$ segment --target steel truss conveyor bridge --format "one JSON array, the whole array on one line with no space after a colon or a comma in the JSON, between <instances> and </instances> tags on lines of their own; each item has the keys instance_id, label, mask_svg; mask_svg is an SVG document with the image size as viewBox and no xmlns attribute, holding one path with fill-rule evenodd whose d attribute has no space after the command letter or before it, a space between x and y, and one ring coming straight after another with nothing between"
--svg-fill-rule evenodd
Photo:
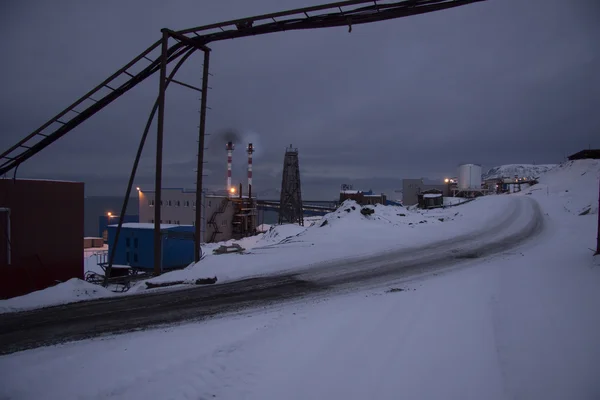
<instances>
[{"instance_id":1,"label":"steel truss conveyor bridge","mask_svg":"<svg viewBox=\"0 0 600 400\"><path fill-rule=\"evenodd\" d=\"M132 168L120 216L124 216L147 135L155 115L157 113L156 160L155 185L156 201L160 202L162 183L162 164L163 130L165 115L165 91L170 84L174 83L202 93L200 111L196 189L197 194L202 193L203 159L206 116L210 49L206 45L218 41L295 30L302 30L335 27L348 27L349 32L357 25L438 11L483 1L479 0L409 0L390 2L382 0L349 0L339 2L238 19L176 31L162 28L162 37L101 83L18 142L0 154L0 176L4 176L13 171L15 177L19 166L90 118L158 71L160 75L158 96L148 118ZM202 86L198 87L176 80L175 75L183 63L198 49L204 53L202 76ZM159 261L161 257L160 227L156 221L154 230L155 274L161 274ZM195 257L197 262L200 258L200 235L201 207L196 210ZM160 207L155 207L154 221L161 220ZM115 239L117 244L122 222L121 217ZM167 76L167 64L175 65ZM110 257L108 272L112 266L113 250Z\"/></svg>"},{"instance_id":2,"label":"steel truss conveyor bridge","mask_svg":"<svg viewBox=\"0 0 600 400\"><path fill-rule=\"evenodd\" d=\"M334 211L338 208L331 202L316 202L304 201L302 208L305 215L321 216ZM257 209L264 211L279 211L280 207L280 202L277 200L257 200Z\"/></svg>"}]
</instances>

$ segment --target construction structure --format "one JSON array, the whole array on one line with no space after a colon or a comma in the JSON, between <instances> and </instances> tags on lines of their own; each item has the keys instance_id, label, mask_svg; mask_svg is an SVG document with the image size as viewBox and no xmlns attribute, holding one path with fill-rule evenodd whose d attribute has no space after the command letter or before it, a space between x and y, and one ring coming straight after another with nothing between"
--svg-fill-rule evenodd
<instances>
[{"instance_id":1,"label":"construction structure","mask_svg":"<svg viewBox=\"0 0 600 400\"><path fill-rule=\"evenodd\" d=\"M200 198L201 215L206 216L200 220L200 243L210 243L242 238L256 234L256 225L257 215L256 200L251 196L252 178L252 153L256 150L250 142L247 147L248 159L248 195L244 195L243 185L240 183L238 188L232 184L232 160L235 144L230 141L226 143L227 163L226 185L224 190L214 192L202 191ZM156 191L148 191L137 187L141 223L155 223L154 212L155 207L160 207L162 218L158 223L170 225L196 225L195 216L198 204L196 190L190 190L182 188L163 188L160 202L157 201Z\"/></svg>"},{"instance_id":2,"label":"construction structure","mask_svg":"<svg viewBox=\"0 0 600 400\"><path fill-rule=\"evenodd\" d=\"M410 179L403 179L402 200L402 204L405 206L410 206L419 204L419 195L432 190L437 190L442 192L448 194L450 181L443 183L426 182L424 178L414 178Z\"/></svg>"},{"instance_id":3,"label":"construction structure","mask_svg":"<svg viewBox=\"0 0 600 400\"><path fill-rule=\"evenodd\" d=\"M282 179L278 224L288 223L295 224L304 225L303 210L300 175L299 166L298 149L291 146L285 150Z\"/></svg>"},{"instance_id":4,"label":"construction structure","mask_svg":"<svg viewBox=\"0 0 600 400\"><path fill-rule=\"evenodd\" d=\"M166 111L166 91L168 86L173 83L201 93L196 178L196 203L200 204L203 191L203 173L209 66L211 49L207 45L214 42L279 32L334 27L346 27L350 33L354 26L433 12L479 2L485 0L451 0L399 1L391 3L381 3L371 0L348 0L334 3L308 7L232 20L176 31L165 28L161 29L161 38L105 80L18 142L0 154L0 177L16 169L22 164L55 142L148 78L157 73L159 77L158 95L147 120L133 164L126 191L120 217L124 217L133 188L139 163L153 120L157 116L156 131L155 180L156 201L160 204L162 189L162 177L164 126ZM177 72L186 60L197 51L203 52L202 82L200 88L175 79ZM154 274L160 274L161 246L161 207L155 207L154 243L155 261ZM195 237L194 257L198 262L201 256L200 243L201 207L197 207L195 217ZM167 68L172 62L174 66L168 74ZM111 255L108 267L110 271L113 256ZM119 228L125 222L119 217ZM117 239L121 228L116 231Z\"/></svg>"},{"instance_id":5,"label":"construction structure","mask_svg":"<svg viewBox=\"0 0 600 400\"><path fill-rule=\"evenodd\" d=\"M484 188L482 184L482 169L481 165L468 163L470 164L461 164L458 168L458 178L457 187L453 188L452 193L453 197L457 197L472 198L482 196L488 193L487 188Z\"/></svg>"}]
</instances>

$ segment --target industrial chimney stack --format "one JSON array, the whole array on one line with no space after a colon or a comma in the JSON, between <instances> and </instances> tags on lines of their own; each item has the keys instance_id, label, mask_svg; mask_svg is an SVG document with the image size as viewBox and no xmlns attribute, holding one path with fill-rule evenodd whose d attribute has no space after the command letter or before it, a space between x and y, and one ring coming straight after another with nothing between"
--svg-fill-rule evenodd
<instances>
[{"instance_id":1,"label":"industrial chimney stack","mask_svg":"<svg viewBox=\"0 0 600 400\"><path fill-rule=\"evenodd\" d=\"M234 149L234 145L233 142L229 141L226 145L227 155L227 185L226 189L228 193L231 190L232 186L232 154Z\"/></svg>"},{"instance_id":2,"label":"industrial chimney stack","mask_svg":"<svg viewBox=\"0 0 600 400\"><path fill-rule=\"evenodd\" d=\"M248 176L248 196L250 200L252 197L252 155L254 151L253 144L249 143L247 147L248 159L248 172L247 170Z\"/></svg>"}]
</instances>

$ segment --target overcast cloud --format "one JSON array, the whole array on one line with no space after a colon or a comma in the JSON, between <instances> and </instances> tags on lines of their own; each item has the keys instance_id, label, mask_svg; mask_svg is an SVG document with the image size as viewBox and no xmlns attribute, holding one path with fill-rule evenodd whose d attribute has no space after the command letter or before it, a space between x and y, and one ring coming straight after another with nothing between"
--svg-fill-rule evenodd
<instances>
[{"instance_id":1,"label":"overcast cloud","mask_svg":"<svg viewBox=\"0 0 600 400\"><path fill-rule=\"evenodd\" d=\"M285 146L299 147L304 198L334 198L341 183L354 183L364 189L391 192L400 186L402 178L423 177L438 179L455 174L459 162L482 163L484 168L507 163L560 163L566 155L589 146L600 147L600 2L593 0L492 0L440 12L354 27L350 34L347 27L283 33L212 43L208 120L207 184L214 188L225 186L226 161L223 137L217 133L236 128L243 138L234 153L234 181L245 181L245 145L249 140L255 143L254 182L258 192L279 187ZM0 150L7 148L92 88L160 37L160 28L182 29L239 17L322 3L316 0L201 1L197 0L24 1L8 0L0 4L0 53ZM19 168L19 176L84 180L88 195L122 194L145 122L159 87L156 77L142 84ZM199 94L181 87L168 88L163 187L194 187ZM136 184L150 189L153 185L155 132L153 128ZM201 81L201 53L194 55L179 73L179 79L198 86Z\"/></svg>"}]
</instances>

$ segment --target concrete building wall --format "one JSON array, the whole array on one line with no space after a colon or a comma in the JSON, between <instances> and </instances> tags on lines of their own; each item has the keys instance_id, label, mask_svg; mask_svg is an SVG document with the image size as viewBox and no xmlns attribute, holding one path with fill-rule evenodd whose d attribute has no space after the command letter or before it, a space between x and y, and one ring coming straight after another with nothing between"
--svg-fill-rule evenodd
<instances>
[{"instance_id":1,"label":"concrete building wall","mask_svg":"<svg viewBox=\"0 0 600 400\"><path fill-rule=\"evenodd\" d=\"M195 191L190 191L182 189L163 189L162 196L161 223L165 224L186 225L195 225L195 219L196 195ZM209 224L211 218L219 208L221 204L226 197L213 195L205 195L204 200L202 218L202 225L201 229L203 242L208 242L212 237L215 229L213 225ZM215 220L220 232L214 239L216 241L222 241L232 239L232 221L234 213L233 203L229 201L223 213L217 214ZM144 223L154 223L155 192L151 191L138 191L139 211L140 215L139 222Z\"/></svg>"}]
</instances>

